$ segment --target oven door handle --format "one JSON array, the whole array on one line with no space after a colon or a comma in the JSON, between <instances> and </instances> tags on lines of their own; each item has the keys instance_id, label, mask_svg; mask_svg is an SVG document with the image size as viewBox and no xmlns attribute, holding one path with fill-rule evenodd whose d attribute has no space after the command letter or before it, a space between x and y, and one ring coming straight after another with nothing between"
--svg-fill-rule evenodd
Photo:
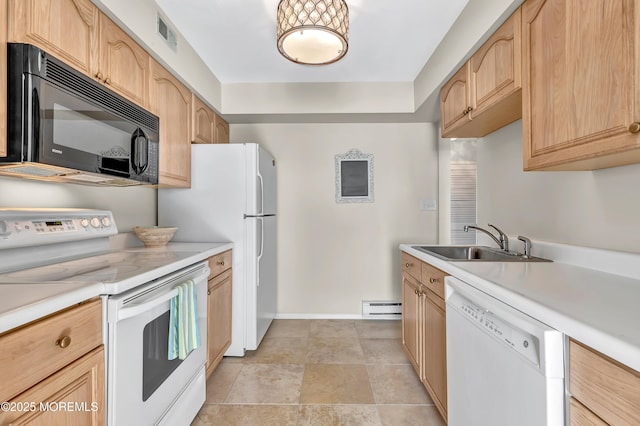
<instances>
[{"instance_id":1,"label":"oven door handle","mask_svg":"<svg viewBox=\"0 0 640 426\"><path fill-rule=\"evenodd\" d=\"M174 297L178 295L178 289L174 287L173 289L152 299L147 302L138 304L133 304L127 307L122 308L118 312L117 319L118 321L133 317L152 309L157 306L165 302L170 300Z\"/></svg>"}]
</instances>

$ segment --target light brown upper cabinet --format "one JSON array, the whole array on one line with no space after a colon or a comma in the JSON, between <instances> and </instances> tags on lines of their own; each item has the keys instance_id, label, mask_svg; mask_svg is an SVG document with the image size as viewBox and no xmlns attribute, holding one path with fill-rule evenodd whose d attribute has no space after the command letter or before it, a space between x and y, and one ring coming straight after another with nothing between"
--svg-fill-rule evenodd
<instances>
[{"instance_id":1,"label":"light brown upper cabinet","mask_svg":"<svg viewBox=\"0 0 640 426\"><path fill-rule=\"evenodd\" d=\"M215 119L216 143L230 143L230 138L229 127L228 123L216 114Z\"/></svg>"},{"instance_id":2,"label":"light brown upper cabinet","mask_svg":"<svg viewBox=\"0 0 640 426\"><path fill-rule=\"evenodd\" d=\"M52 54L87 75L91 74L93 64L97 63L99 11L89 0L9 0L9 41L33 44Z\"/></svg>"},{"instance_id":3,"label":"light brown upper cabinet","mask_svg":"<svg viewBox=\"0 0 640 426\"><path fill-rule=\"evenodd\" d=\"M192 104L193 112L192 121L193 125L192 134L192 142L200 144L210 144L215 143L215 112L210 108L194 94L192 98Z\"/></svg>"},{"instance_id":4,"label":"light brown upper cabinet","mask_svg":"<svg viewBox=\"0 0 640 426\"><path fill-rule=\"evenodd\" d=\"M143 107L148 108L149 57L148 53L121 29L103 14L100 14L100 48L99 63L92 73L94 77L118 93Z\"/></svg>"},{"instance_id":5,"label":"light brown upper cabinet","mask_svg":"<svg viewBox=\"0 0 640 426\"><path fill-rule=\"evenodd\" d=\"M150 72L151 76L149 90L150 110L159 117L160 123L159 135L160 145L160 171L159 182L160 186L177 187L190 187L191 139L191 108L192 93L168 71L154 60L150 59Z\"/></svg>"},{"instance_id":6,"label":"light brown upper cabinet","mask_svg":"<svg viewBox=\"0 0 640 426\"><path fill-rule=\"evenodd\" d=\"M440 92L442 137L482 137L522 117L521 70L521 12L519 8L473 55L470 59L443 87Z\"/></svg>"},{"instance_id":7,"label":"light brown upper cabinet","mask_svg":"<svg viewBox=\"0 0 640 426\"><path fill-rule=\"evenodd\" d=\"M0 102L0 157L6 157L7 153L7 141L6 137L7 133L7 105L5 100L7 99L7 71L6 66L0 66L0 99L4 100ZM0 2L0 64L7 64L7 59L7 5L5 2Z\"/></svg>"},{"instance_id":8,"label":"light brown upper cabinet","mask_svg":"<svg viewBox=\"0 0 640 426\"><path fill-rule=\"evenodd\" d=\"M638 2L633 0L609 0L605 1L579 0L570 1L552 0L527 0L522 6L523 34L523 157L525 170L591 170L640 162L640 66Z\"/></svg>"}]
</instances>

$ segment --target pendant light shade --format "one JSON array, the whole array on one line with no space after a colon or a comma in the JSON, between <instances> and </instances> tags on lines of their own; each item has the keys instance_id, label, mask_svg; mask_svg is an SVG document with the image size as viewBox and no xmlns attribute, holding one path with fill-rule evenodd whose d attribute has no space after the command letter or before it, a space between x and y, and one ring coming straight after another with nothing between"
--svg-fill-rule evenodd
<instances>
[{"instance_id":1,"label":"pendant light shade","mask_svg":"<svg viewBox=\"0 0 640 426\"><path fill-rule=\"evenodd\" d=\"M296 63L314 65L321 65L335 62L342 58L348 50L348 34L349 18L348 8L344 0L281 0L278 5L277 14L277 48L284 57Z\"/></svg>"}]
</instances>

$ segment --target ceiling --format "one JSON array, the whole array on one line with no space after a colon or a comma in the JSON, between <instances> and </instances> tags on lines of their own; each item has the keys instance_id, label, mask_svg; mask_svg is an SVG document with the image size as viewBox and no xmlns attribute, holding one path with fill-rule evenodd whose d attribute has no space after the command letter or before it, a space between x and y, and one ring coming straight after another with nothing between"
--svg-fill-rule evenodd
<instances>
[{"instance_id":1,"label":"ceiling","mask_svg":"<svg viewBox=\"0 0 640 426\"><path fill-rule=\"evenodd\" d=\"M233 83L393 82L413 82L416 77L469 0L347 0L350 14L349 51L340 62L323 66L309 66L292 63L279 55L276 45L276 11L279 0L156 0L166 16L200 56L222 84Z\"/></svg>"}]
</instances>

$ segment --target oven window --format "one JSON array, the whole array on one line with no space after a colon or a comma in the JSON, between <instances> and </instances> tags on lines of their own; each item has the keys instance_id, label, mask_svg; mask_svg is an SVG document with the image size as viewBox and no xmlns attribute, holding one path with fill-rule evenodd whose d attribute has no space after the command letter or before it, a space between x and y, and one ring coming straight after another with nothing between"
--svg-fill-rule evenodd
<instances>
[{"instance_id":1,"label":"oven window","mask_svg":"<svg viewBox=\"0 0 640 426\"><path fill-rule=\"evenodd\" d=\"M167 311L147 324L144 328L143 333L143 386L142 393L143 401L146 401L162 384L180 364L183 361L179 359L168 360L168 337L169 331L170 311Z\"/></svg>"}]
</instances>

